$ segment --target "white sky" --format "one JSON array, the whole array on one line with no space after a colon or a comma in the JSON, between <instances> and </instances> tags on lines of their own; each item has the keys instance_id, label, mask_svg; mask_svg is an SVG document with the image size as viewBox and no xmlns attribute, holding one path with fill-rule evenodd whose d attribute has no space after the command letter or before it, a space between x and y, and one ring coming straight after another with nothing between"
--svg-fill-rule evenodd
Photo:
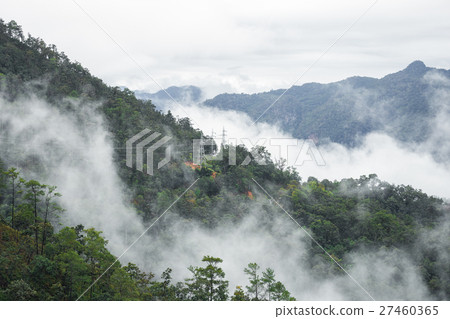
<instances>
[{"instance_id":1,"label":"white sky","mask_svg":"<svg viewBox=\"0 0 450 319\"><path fill-rule=\"evenodd\" d=\"M363 0L246 1L154 1L134 0L124 1L100 0L96 1L76 0L80 5L150 74L163 86L192 84L206 89L208 97L223 92L254 92L287 87L375 1ZM404 68L414 60L421 59L429 66L450 69L450 2L443 0L419 1L413 0L379 1L298 83L337 81L353 75L380 77ZM159 90L158 86L123 53L86 15L72 0L10 1L2 0L0 17L6 21L13 19L23 26L25 32L54 44L72 59L80 62L94 74L112 85L126 85L132 89Z\"/></svg>"}]
</instances>

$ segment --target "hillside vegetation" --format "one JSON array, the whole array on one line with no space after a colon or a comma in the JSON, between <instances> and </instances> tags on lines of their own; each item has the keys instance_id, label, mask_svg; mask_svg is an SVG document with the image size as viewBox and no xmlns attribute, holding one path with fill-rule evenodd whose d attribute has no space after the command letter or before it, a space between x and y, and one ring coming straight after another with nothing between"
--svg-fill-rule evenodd
<instances>
[{"instance_id":1,"label":"hillside vegetation","mask_svg":"<svg viewBox=\"0 0 450 319\"><path fill-rule=\"evenodd\" d=\"M188 118L177 118L157 111L151 101L139 101L131 91L108 86L79 64L72 62L54 46L45 44L41 39L23 35L20 27L13 21L6 23L0 20L0 85L4 100L13 101L32 92L64 112L76 114L70 99L100 103L99 111L111 136L114 147L114 158L118 173L130 194L130 201L144 224L148 225L158 217L197 179L197 183L172 207L178 218L188 223L197 222L210 229L225 223L238 224L255 205L267 219L279 208L252 180L257 180L296 220L313 234L314 239L345 267L353 267L347 254L362 248L374 250L399 250L408 255L421 275L432 297L436 299L448 299L450 295L450 270L440 252L450 250L449 242L433 246L422 245L420 237L435 229L449 217L450 209L445 202L410 186L387 184L374 175L339 181L318 180L312 177L304 181L293 170L271 160L269 155L262 147L258 151L268 165L259 165L253 160L247 165L230 165L226 145L223 159L206 161L198 167L192 164L192 140L201 136L201 132L193 128ZM191 277L182 282L173 283L170 266L158 277L149 270L143 271L133 264L122 265L118 261L108 268L116 259L108 250L107 241L99 231L86 224L73 227L57 226L59 218L67 207L60 207L58 198L68 194L59 194L56 187L22 176L21 170L33 171L39 163L23 161L18 168L13 168L11 155L1 148L0 184L0 300L74 300L83 294L82 300L290 300L294 297L275 276L274 270L250 261L244 272L250 280L241 287L229 287L226 275L222 269L220 256L204 256L197 266L183 265L190 268ZM148 127L160 132L170 132L177 146L178 157L151 177L125 165L125 143L128 138ZM319 277L346 276L314 242L308 242L308 265ZM241 163L253 154L240 145L236 150L237 163ZM400 268L389 284L395 286L403 280ZM0 126L2 137L8 138L8 124ZM86 125L86 119L80 119L80 126ZM306 91L316 93L313 85ZM416 108L421 103L406 106ZM212 152L213 146L205 151Z\"/></svg>"},{"instance_id":2,"label":"hillside vegetation","mask_svg":"<svg viewBox=\"0 0 450 319\"><path fill-rule=\"evenodd\" d=\"M235 110L245 112L254 120L260 117L259 121L276 124L297 139L313 138L322 143L329 141L338 143L348 146L357 146L361 138L372 132L381 131L403 142L421 142L426 140L433 128L429 122L435 114L429 100L430 84L423 76L431 71L436 71L450 79L450 70L438 70L428 67L422 61L415 61L403 70L379 79L355 76L341 81L327 84L309 83L299 86L293 86L278 100L286 89L281 89L253 94L221 94L204 102L205 105L227 110ZM277 101L273 106L269 108L276 99Z\"/></svg>"}]
</instances>

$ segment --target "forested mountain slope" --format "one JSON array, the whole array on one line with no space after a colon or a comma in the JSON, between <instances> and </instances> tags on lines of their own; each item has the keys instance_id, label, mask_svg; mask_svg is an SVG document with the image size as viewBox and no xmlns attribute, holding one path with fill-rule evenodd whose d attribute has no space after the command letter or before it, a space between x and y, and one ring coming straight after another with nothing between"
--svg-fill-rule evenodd
<instances>
[{"instance_id":1,"label":"forested mountain slope","mask_svg":"<svg viewBox=\"0 0 450 319\"><path fill-rule=\"evenodd\" d=\"M383 131L401 141L412 142L420 142L426 140L432 128L428 120L434 116L433 110L430 106L429 95L430 83L424 76L431 71L436 72L450 79L450 71L427 67L422 61L415 61L406 68L396 73L390 74L380 79L356 76L337 82L327 84L309 83L299 86L292 86L263 116L263 112L286 90L281 89L255 94L221 94L203 103L221 109L243 111L255 120L261 116L260 121L277 124L287 132L300 139L314 137L323 142L330 141L350 146L358 145L358 138L375 131Z\"/></svg>"},{"instance_id":2,"label":"forested mountain slope","mask_svg":"<svg viewBox=\"0 0 450 319\"><path fill-rule=\"evenodd\" d=\"M284 214L274 202L278 202L286 208L297 222L308 229L316 241L349 270L357 267L351 255L360 251L406 255L412 271L420 276L416 284L425 286L427 298L446 299L450 298L450 270L446 261L450 247L446 233L450 207L442 200L408 186L387 184L373 175L339 181L319 181L312 177L303 182L294 171L273 162L263 148L258 150L268 165L260 165L253 161L246 165L240 165L251 153L243 147L236 148L236 165L230 164L228 146L224 150L224 159L210 160L197 167L192 162L192 140L201 136L201 132L193 128L188 119L179 119L157 111L151 102L138 100L131 91L107 86L78 63L73 63L63 54L39 39L23 36L21 29L15 22L0 22L0 59L1 111L13 107L25 97L34 95L52 105L54 112L72 115L81 129L89 126L90 120L76 107L82 104L99 106L93 110L103 118L113 146L114 167L126 189L127 198L143 226L149 226L180 196L171 209L172 215L186 229L200 224L202 228L213 232L225 225L237 227L253 213L262 224L261 231L266 231L274 241L286 236L287 228L276 229L275 217ZM287 282L278 282L269 266L263 271L250 259L244 273L250 278L246 289L230 287L219 257L207 256L203 258L204 265L190 268L191 277L184 281L173 283L171 263L161 277L155 277L151 269L140 270L134 263L123 266L118 262L89 290L90 285L116 260L101 233L88 224L70 227L58 226L58 221L71 211L71 207L60 207L60 196L74 196L66 193L56 195L58 189L27 176L37 176L44 181L52 168L43 166L41 161L9 151L20 148L13 139L14 123L0 116L0 217L0 300L76 300L84 291L83 300L254 300L268 299L289 300L293 297L288 291L303 291L305 287L289 287ZM157 171L151 177L125 165L125 141L145 128L172 135L176 155L168 165ZM346 276L315 243L306 238L289 237L299 242L285 242L287 247L305 247L302 265L316 280L344 280ZM394 263L393 271L384 282L367 275L367 290L373 290L376 298L415 298L408 291L406 272L402 265ZM178 235L165 220L161 219L151 231L170 242ZM368 299L353 289L346 289L342 298ZM13 119L17 124L26 114L18 115ZM52 144L43 148L48 155L52 150ZM268 196L255 182L259 183L273 198ZM207 284L212 277L215 281L212 288ZM93 221L97 212L91 211ZM81 176L89 183L88 176Z\"/></svg>"}]
</instances>

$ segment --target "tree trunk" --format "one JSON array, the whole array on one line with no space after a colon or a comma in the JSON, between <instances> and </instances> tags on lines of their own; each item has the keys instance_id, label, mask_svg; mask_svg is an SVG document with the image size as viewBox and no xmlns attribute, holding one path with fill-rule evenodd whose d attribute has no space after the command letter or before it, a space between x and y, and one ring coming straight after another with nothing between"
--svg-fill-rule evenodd
<instances>
[{"instance_id":1,"label":"tree trunk","mask_svg":"<svg viewBox=\"0 0 450 319\"><path fill-rule=\"evenodd\" d=\"M14 228L14 218L15 202L15 182L13 178L12 192L12 196L11 213L12 218L11 221L11 227Z\"/></svg>"},{"instance_id":2,"label":"tree trunk","mask_svg":"<svg viewBox=\"0 0 450 319\"><path fill-rule=\"evenodd\" d=\"M34 196L34 206L35 224L35 236L36 250L36 254L39 254L38 234L37 216L37 195L35 191Z\"/></svg>"},{"instance_id":3,"label":"tree trunk","mask_svg":"<svg viewBox=\"0 0 450 319\"><path fill-rule=\"evenodd\" d=\"M49 207L49 203L46 204L46 209L45 214L43 228L43 235L42 242L41 253L43 256L44 251L44 247L46 240L46 227L48 215Z\"/></svg>"}]
</instances>

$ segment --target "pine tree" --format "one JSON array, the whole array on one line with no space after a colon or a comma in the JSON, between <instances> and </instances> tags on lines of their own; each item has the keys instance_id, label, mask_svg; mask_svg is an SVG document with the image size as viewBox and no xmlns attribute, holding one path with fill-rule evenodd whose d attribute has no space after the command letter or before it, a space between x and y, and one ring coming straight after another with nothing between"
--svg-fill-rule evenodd
<instances>
[{"instance_id":1,"label":"pine tree","mask_svg":"<svg viewBox=\"0 0 450 319\"><path fill-rule=\"evenodd\" d=\"M228 281L224 280L225 274L218 264L223 262L222 259L209 256L204 256L202 261L207 263L206 267L189 267L188 269L192 272L193 276L191 279L188 279L186 284L188 288L191 300L204 300L211 301L228 300Z\"/></svg>"},{"instance_id":2,"label":"pine tree","mask_svg":"<svg viewBox=\"0 0 450 319\"><path fill-rule=\"evenodd\" d=\"M260 266L256 263L249 263L247 268L244 269L244 272L249 276L250 286L246 286L248 294L253 296L254 297L250 299L256 301L261 300L262 291L263 287L263 281L259 274L258 273L259 268L260 270Z\"/></svg>"}]
</instances>

